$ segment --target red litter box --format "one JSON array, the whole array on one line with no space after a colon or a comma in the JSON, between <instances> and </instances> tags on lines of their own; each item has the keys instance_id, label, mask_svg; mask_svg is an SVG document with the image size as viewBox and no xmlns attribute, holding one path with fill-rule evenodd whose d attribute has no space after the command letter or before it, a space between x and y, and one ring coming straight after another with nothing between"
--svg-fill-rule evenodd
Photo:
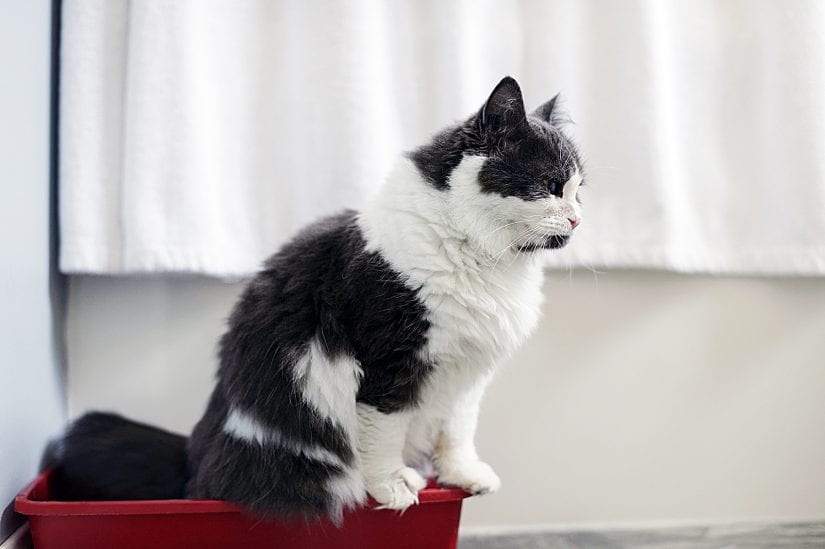
<instances>
[{"instance_id":1,"label":"red litter box","mask_svg":"<svg viewBox=\"0 0 825 549\"><path fill-rule=\"evenodd\" d=\"M15 500L15 511L28 517L35 549L54 549L77 548L89 549L172 548L262 548L267 547L307 549L452 548L456 547L462 500L469 495L461 489L442 488L432 484L419 493L419 505L410 507L402 514L388 510L377 510L374 503L364 508L345 514L343 526L338 528L328 521L306 522L302 520L284 521L266 521L246 515L236 506L225 502L212 500L170 500L66 502L49 500L50 471L39 475Z\"/></svg>"}]
</instances>

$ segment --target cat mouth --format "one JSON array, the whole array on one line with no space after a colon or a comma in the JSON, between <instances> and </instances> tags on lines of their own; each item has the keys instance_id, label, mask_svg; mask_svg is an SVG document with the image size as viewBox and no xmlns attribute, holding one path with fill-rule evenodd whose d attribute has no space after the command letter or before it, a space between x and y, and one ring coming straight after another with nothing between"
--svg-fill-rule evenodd
<instances>
[{"instance_id":1,"label":"cat mouth","mask_svg":"<svg viewBox=\"0 0 825 549\"><path fill-rule=\"evenodd\" d=\"M523 244L518 247L518 251L529 252L545 249L558 249L564 247L569 242L570 236L568 235L552 235L545 237L544 241Z\"/></svg>"}]
</instances>

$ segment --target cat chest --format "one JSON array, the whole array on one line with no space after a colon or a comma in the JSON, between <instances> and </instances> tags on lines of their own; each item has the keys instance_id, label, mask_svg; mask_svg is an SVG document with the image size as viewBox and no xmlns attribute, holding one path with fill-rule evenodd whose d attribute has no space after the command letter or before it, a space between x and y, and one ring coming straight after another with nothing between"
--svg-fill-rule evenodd
<instances>
[{"instance_id":1,"label":"cat chest","mask_svg":"<svg viewBox=\"0 0 825 549\"><path fill-rule=\"evenodd\" d=\"M464 286L460 291L444 291L443 287L430 288L424 298L430 324L427 336L427 354L437 363L477 364L481 367L486 367L517 349L535 328L539 317L542 298L540 279L520 279L518 284L503 287L484 284L468 287Z\"/></svg>"}]
</instances>

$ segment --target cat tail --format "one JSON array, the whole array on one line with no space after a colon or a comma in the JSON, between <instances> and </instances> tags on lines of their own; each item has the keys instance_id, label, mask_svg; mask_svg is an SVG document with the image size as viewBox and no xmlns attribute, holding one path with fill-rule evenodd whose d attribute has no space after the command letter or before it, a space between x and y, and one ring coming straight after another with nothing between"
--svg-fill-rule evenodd
<instances>
[{"instance_id":1,"label":"cat tail","mask_svg":"<svg viewBox=\"0 0 825 549\"><path fill-rule=\"evenodd\" d=\"M51 497L58 500L130 500L183 498L188 477L186 449L187 438L155 427L129 420L113 413L91 412L74 421L63 436L48 446L41 463L42 469L53 469L50 485Z\"/></svg>"}]
</instances>

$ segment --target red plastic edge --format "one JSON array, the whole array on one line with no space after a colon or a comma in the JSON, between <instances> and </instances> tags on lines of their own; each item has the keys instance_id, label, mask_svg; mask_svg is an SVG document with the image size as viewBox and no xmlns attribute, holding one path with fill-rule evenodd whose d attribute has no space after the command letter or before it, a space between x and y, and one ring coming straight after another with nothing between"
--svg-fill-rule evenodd
<instances>
[{"instance_id":1,"label":"red plastic edge","mask_svg":"<svg viewBox=\"0 0 825 549\"><path fill-rule=\"evenodd\" d=\"M18 513L29 516L79 516L102 515L149 515L207 513L240 513L244 511L238 506L224 501L214 500L144 500L122 501L54 501L38 499L42 495L48 496L48 486L51 470L42 473L15 497L15 509ZM441 487L431 481L427 487L419 492L419 504L423 504L462 500L470 495L462 489ZM376 507L377 503L370 499L367 507Z\"/></svg>"}]
</instances>

